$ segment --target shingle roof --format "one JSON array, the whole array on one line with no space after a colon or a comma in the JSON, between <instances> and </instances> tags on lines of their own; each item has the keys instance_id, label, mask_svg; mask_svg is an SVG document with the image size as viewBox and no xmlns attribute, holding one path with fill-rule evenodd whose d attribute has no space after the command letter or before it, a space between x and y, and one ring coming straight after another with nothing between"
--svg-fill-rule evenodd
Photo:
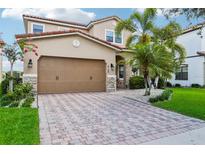
<instances>
[{"instance_id":1,"label":"shingle roof","mask_svg":"<svg viewBox=\"0 0 205 154\"><path fill-rule=\"evenodd\" d=\"M87 36L89 37L97 40L110 46L120 49L121 50L126 48L123 48L119 46L112 44L106 41L93 36L88 34L88 33L83 32L79 30L68 30L66 31L54 31L50 32L36 33L20 34L15 35L16 39L23 39L23 38L27 39L31 39L35 37L46 36L52 35L69 34L73 33L86 35Z\"/></svg>"}]
</instances>

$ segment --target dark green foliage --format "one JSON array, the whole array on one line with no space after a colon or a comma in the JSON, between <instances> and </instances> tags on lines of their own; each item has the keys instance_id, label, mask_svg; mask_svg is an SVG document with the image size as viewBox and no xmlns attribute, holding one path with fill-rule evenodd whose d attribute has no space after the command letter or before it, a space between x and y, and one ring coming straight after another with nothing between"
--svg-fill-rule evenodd
<instances>
[{"instance_id":1,"label":"dark green foliage","mask_svg":"<svg viewBox=\"0 0 205 154\"><path fill-rule=\"evenodd\" d=\"M31 107L32 102L33 104L34 98L30 96L28 97L24 100L24 101L22 105L22 107Z\"/></svg>"},{"instance_id":2,"label":"dark green foliage","mask_svg":"<svg viewBox=\"0 0 205 154\"><path fill-rule=\"evenodd\" d=\"M7 106L13 102L14 100L15 102L15 95L14 94L9 92L10 93L6 93L8 94L2 96L0 100L0 105L1 107L6 106Z\"/></svg>"},{"instance_id":3,"label":"dark green foliage","mask_svg":"<svg viewBox=\"0 0 205 154\"><path fill-rule=\"evenodd\" d=\"M164 92L160 95L153 98L151 98L150 97L149 102L154 103L160 101L164 101L169 99L173 92L172 90L168 89L164 91L162 91Z\"/></svg>"},{"instance_id":4,"label":"dark green foliage","mask_svg":"<svg viewBox=\"0 0 205 154\"><path fill-rule=\"evenodd\" d=\"M20 103L20 101L14 101L8 106L11 107L18 107Z\"/></svg>"},{"instance_id":5,"label":"dark green foliage","mask_svg":"<svg viewBox=\"0 0 205 154\"><path fill-rule=\"evenodd\" d=\"M145 88L144 83L144 78L140 76L133 76L135 77L130 77L129 84L129 88L132 89L138 89Z\"/></svg>"},{"instance_id":6,"label":"dark green foliage","mask_svg":"<svg viewBox=\"0 0 205 154\"><path fill-rule=\"evenodd\" d=\"M175 87L181 87L181 84L177 84L179 83L175 84Z\"/></svg>"},{"instance_id":7,"label":"dark green foliage","mask_svg":"<svg viewBox=\"0 0 205 154\"><path fill-rule=\"evenodd\" d=\"M25 84L20 84L16 85L13 93L9 92L7 94L3 95L1 99L0 100L0 106L1 106L18 107L20 103L19 103L22 99L23 101L24 107L30 107L32 103L34 100L33 94L32 91L32 85L27 83Z\"/></svg>"},{"instance_id":8,"label":"dark green foliage","mask_svg":"<svg viewBox=\"0 0 205 154\"><path fill-rule=\"evenodd\" d=\"M6 79L3 80L1 84L1 88L0 86L2 93L2 95L6 94L8 92L9 88L9 79L8 74L6 78ZM13 78L14 89L15 87L15 86L21 83L22 83L22 79L20 78Z\"/></svg>"},{"instance_id":9,"label":"dark green foliage","mask_svg":"<svg viewBox=\"0 0 205 154\"><path fill-rule=\"evenodd\" d=\"M158 85L157 89L158 88L160 89L164 88L164 83L165 81L161 78L159 78Z\"/></svg>"},{"instance_id":10,"label":"dark green foliage","mask_svg":"<svg viewBox=\"0 0 205 154\"><path fill-rule=\"evenodd\" d=\"M197 84L191 84L191 87L196 88L201 88L201 85Z\"/></svg>"},{"instance_id":11,"label":"dark green foliage","mask_svg":"<svg viewBox=\"0 0 205 154\"><path fill-rule=\"evenodd\" d=\"M166 84L167 87L172 87L172 86L171 82L167 81Z\"/></svg>"}]
</instances>

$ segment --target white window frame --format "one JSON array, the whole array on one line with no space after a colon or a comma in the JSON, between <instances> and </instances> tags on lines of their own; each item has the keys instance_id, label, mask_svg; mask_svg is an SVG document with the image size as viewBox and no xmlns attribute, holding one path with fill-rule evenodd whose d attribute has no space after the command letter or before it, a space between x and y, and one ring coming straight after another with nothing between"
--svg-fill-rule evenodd
<instances>
[{"instance_id":1,"label":"white window frame","mask_svg":"<svg viewBox=\"0 0 205 154\"><path fill-rule=\"evenodd\" d=\"M31 32L34 33L33 30L33 25L38 25L43 26L43 32L45 32L45 24L43 24L39 23L33 22L31 24Z\"/></svg>"},{"instance_id":2,"label":"white window frame","mask_svg":"<svg viewBox=\"0 0 205 154\"><path fill-rule=\"evenodd\" d=\"M105 29L105 41L107 41L106 36L107 31L109 31L113 32L113 42L109 42L112 43L117 44L120 45L118 44L123 45L123 32L121 32L121 39L122 39L121 43L116 43L115 40L115 30L111 29Z\"/></svg>"},{"instance_id":3,"label":"white window frame","mask_svg":"<svg viewBox=\"0 0 205 154\"><path fill-rule=\"evenodd\" d=\"M62 29L66 29L64 31L69 31L71 29L67 27L58 26L58 31L63 31Z\"/></svg>"}]
</instances>

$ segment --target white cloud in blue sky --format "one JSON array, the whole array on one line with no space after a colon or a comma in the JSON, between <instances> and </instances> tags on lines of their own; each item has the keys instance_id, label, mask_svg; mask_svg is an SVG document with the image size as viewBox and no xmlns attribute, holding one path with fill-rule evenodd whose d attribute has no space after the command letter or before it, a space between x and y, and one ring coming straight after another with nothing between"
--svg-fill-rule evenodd
<instances>
[{"instance_id":1,"label":"white cloud in blue sky","mask_svg":"<svg viewBox=\"0 0 205 154\"><path fill-rule=\"evenodd\" d=\"M82 9L66 8L7 8L2 11L1 17L4 18L22 19L22 15L24 14L31 15L39 16L48 18L61 19L76 22L83 23L85 24L95 19L96 16L94 12L84 11Z\"/></svg>"}]
</instances>

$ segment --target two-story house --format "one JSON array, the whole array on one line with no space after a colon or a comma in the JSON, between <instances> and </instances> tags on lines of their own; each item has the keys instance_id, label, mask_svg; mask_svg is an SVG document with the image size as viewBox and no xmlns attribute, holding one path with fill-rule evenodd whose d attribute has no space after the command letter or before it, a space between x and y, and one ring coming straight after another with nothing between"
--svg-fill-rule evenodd
<instances>
[{"instance_id":1,"label":"two-story house","mask_svg":"<svg viewBox=\"0 0 205 154\"><path fill-rule=\"evenodd\" d=\"M177 38L177 42L181 44L185 47L186 51L186 57L185 61L181 67L177 70L176 74L173 74L173 76L171 80L170 80L173 85L178 84L182 86L191 86L191 84L198 84L202 86L205 85L205 27L205 23L201 23L194 26L189 27L189 28L184 30L182 34Z\"/></svg>"},{"instance_id":2,"label":"two-story house","mask_svg":"<svg viewBox=\"0 0 205 154\"><path fill-rule=\"evenodd\" d=\"M31 52L26 53L24 56L24 73L23 78L24 82L31 82L39 93L54 93L77 92L102 91L114 91L118 88L125 88L128 84L129 78L132 72L130 66L124 63L129 56L129 51L125 47L126 41L131 32L125 30L124 29L120 35L115 34L115 27L120 18L116 16L112 16L93 21L86 25L71 22L26 15L23 15L23 19L25 28L25 34L16 35L16 40L25 39L27 40L27 42L35 44L38 48L38 56ZM128 54L124 55L125 51Z\"/></svg>"}]
</instances>

